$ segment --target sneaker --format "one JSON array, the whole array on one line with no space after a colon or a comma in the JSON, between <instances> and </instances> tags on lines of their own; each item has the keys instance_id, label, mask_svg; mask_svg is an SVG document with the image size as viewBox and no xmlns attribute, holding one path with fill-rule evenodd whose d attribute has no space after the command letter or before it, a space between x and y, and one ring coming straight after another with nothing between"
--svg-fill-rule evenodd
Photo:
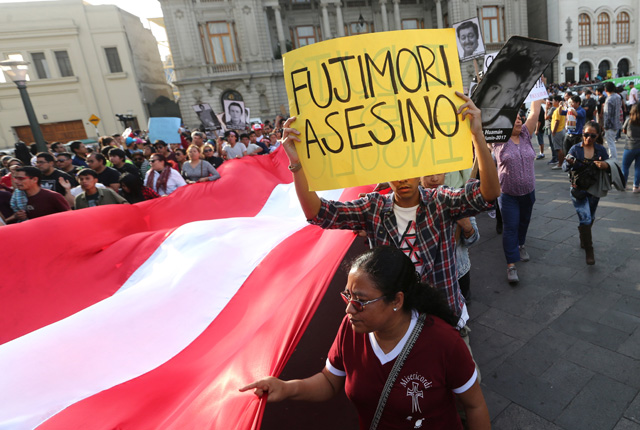
<instances>
[{"instance_id":1,"label":"sneaker","mask_svg":"<svg viewBox=\"0 0 640 430\"><path fill-rule=\"evenodd\" d=\"M496 218L496 213L495 209L493 210L488 211L488 216L491 218Z\"/></svg>"},{"instance_id":2,"label":"sneaker","mask_svg":"<svg viewBox=\"0 0 640 430\"><path fill-rule=\"evenodd\" d=\"M563 168L559 165L556 165L551 168L553 170L560 170Z\"/></svg>"},{"instance_id":3,"label":"sneaker","mask_svg":"<svg viewBox=\"0 0 640 430\"><path fill-rule=\"evenodd\" d=\"M640 193L640 186L638 187L634 186L633 189L633 193Z\"/></svg>"},{"instance_id":4,"label":"sneaker","mask_svg":"<svg viewBox=\"0 0 640 430\"><path fill-rule=\"evenodd\" d=\"M524 262L526 262L530 260L530 257L526 250L524 245L520 246L519 245L520 260Z\"/></svg>"},{"instance_id":5,"label":"sneaker","mask_svg":"<svg viewBox=\"0 0 640 430\"><path fill-rule=\"evenodd\" d=\"M507 271L507 278L509 283L514 284L518 284L519 280L516 267L514 266L508 266Z\"/></svg>"},{"instance_id":6,"label":"sneaker","mask_svg":"<svg viewBox=\"0 0 640 430\"><path fill-rule=\"evenodd\" d=\"M553 158L548 162L546 163L549 165L553 165L558 163L558 160L557 159L553 159Z\"/></svg>"},{"instance_id":7,"label":"sneaker","mask_svg":"<svg viewBox=\"0 0 640 430\"><path fill-rule=\"evenodd\" d=\"M544 159L545 158L545 154L539 154L536 156L536 160Z\"/></svg>"}]
</instances>

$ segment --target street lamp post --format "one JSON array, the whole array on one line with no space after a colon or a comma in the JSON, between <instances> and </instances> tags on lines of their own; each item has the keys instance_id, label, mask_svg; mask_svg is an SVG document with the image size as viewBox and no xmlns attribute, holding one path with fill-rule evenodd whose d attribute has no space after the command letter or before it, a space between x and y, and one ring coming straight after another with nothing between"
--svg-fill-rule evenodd
<instances>
[{"instance_id":1,"label":"street lamp post","mask_svg":"<svg viewBox=\"0 0 640 430\"><path fill-rule=\"evenodd\" d=\"M0 67L5 73L18 87L34 139L36 143L37 152L46 152L48 151L34 110L26 88L26 76L28 72L28 67L29 62L25 61L9 60L0 61Z\"/></svg>"}]
</instances>

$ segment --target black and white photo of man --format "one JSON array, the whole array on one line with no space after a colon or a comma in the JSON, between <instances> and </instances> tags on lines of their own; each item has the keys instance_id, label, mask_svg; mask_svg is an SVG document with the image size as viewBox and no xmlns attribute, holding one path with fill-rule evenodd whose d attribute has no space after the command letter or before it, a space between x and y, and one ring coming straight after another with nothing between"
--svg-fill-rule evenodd
<instances>
[{"instance_id":1,"label":"black and white photo of man","mask_svg":"<svg viewBox=\"0 0 640 430\"><path fill-rule=\"evenodd\" d=\"M194 105L193 108L198 115L200 122L204 125L205 129L214 129L218 130L221 129L221 125L212 109L208 103L199 103L201 104Z\"/></svg>"},{"instance_id":2,"label":"black and white photo of man","mask_svg":"<svg viewBox=\"0 0 640 430\"><path fill-rule=\"evenodd\" d=\"M226 100L224 101L225 109L225 120L227 129L233 129L238 130L246 128L246 121L244 115L244 102L238 101Z\"/></svg>"},{"instance_id":3,"label":"black and white photo of man","mask_svg":"<svg viewBox=\"0 0 640 430\"><path fill-rule=\"evenodd\" d=\"M456 30L456 34L460 61L465 61L482 56L485 52L485 48L483 43L482 36L479 30L478 18L476 17L453 25Z\"/></svg>"}]
</instances>

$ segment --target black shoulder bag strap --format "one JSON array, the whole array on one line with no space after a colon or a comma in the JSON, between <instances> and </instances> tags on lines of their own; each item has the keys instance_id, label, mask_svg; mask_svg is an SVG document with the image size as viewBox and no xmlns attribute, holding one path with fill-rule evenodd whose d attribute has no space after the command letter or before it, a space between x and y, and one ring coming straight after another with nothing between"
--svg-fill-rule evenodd
<instances>
[{"instance_id":1,"label":"black shoulder bag strap","mask_svg":"<svg viewBox=\"0 0 640 430\"><path fill-rule=\"evenodd\" d=\"M396 359L395 363L388 377L378 402L377 408L370 426L370 430L376 430L392 387L407 357L421 333L427 315L423 313L419 317L415 326L410 336L402 350Z\"/></svg>"}]
</instances>

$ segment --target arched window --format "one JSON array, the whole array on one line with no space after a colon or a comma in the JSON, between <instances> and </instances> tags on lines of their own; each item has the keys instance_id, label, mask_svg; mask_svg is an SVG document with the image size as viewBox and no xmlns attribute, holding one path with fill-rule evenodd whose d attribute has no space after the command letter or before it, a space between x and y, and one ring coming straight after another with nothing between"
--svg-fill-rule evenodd
<instances>
[{"instance_id":1,"label":"arched window","mask_svg":"<svg viewBox=\"0 0 640 430\"><path fill-rule=\"evenodd\" d=\"M610 19L608 14L603 12L598 16L597 25L597 29L598 45L606 45L610 44Z\"/></svg>"},{"instance_id":2,"label":"arched window","mask_svg":"<svg viewBox=\"0 0 640 430\"><path fill-rule=\"evenodd\" d=\"M620 12L616 18L617 42L619 44L624 44L629 43L630 39L630 18L628 13L624 12Z\"/></svg>"},{"instance_id":3,"label":"arched window","mask_svg":"<svg viewBox=\"0 0 640 430\"><path fill-rule=\"evenodd\" d=\"M590 19L588 15L583 13L579 15L579 46L587 46L591 45L591 28Z\"/></svg>"}]
</instances>

